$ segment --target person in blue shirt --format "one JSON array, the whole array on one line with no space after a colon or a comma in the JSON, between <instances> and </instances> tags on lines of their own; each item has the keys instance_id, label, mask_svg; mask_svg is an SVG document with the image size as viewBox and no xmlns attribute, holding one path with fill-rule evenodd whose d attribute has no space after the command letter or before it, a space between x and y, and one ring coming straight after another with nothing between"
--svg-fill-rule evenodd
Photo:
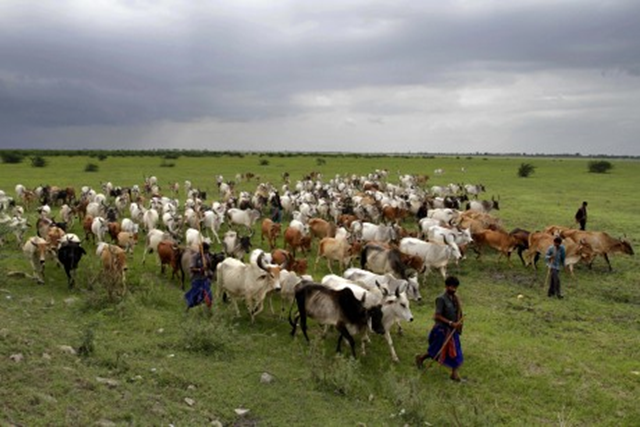
<instances>
[{"instance_id":1,"label":"person in blue shirt","mask_svg":"<svg viewBox=\"0 0 640 427\"><path fill-rule=\"evenodd\" d=\"M554 238L554 244L549 247L544 258L549 269L549 273L550 277L548 293L548 297L558 296L556 297L562 300L563 296L561 292L559 272L561 268L563 268L565 263L566 251L564 245L562 245L562 238L558 236Z\"/></svg>"}]
</instances>

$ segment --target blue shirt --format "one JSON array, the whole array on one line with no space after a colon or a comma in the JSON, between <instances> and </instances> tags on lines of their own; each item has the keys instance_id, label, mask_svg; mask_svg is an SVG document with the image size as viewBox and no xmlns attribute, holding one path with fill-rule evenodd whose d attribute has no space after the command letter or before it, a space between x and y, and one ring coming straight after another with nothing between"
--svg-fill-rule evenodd
<instances>
[{"instance_id":1,"label":"blue shirt","mask_svg":"<svg viewBox=\"0 0 640 427\"><path fill-rule=\"evenodd\" d=\"M546 253L545 260L549 267L556 270L560 270L564 265L565 261L566 253L565 247L563 245L559 245L556 250L556 245L551 245L548 249Z\"/></svg>"}]
</instances>

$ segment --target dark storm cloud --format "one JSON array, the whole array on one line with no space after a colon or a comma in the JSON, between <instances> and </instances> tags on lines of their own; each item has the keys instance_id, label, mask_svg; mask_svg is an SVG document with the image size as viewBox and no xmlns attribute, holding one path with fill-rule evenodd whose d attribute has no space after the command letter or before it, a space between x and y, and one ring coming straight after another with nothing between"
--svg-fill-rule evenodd
<instances>
[{"instance_id":1,"label":"dark storm cloud","mask_svg":"<svg viewBox=\"0 0 640 427\"><path fill-rule=\"evenodd\" d=\"M8 2L0 7L0 123L5 130L0 146L12 143L8 140L38 129L86 127L154 127L158 122L197 123L204 121L252 123L314 113L318 106L294 101L307 94L378 88L382 94L349 101L340 122L356 126L358 121L347 115L366 115L366 123L385 125L384 115L428 114L424 107L411 102L389 102L386 97L393 88L414 87L443 92L443 99L462 87L487 85L507 87L525 76L549 74L572 81L576 72L583 76L585 90L598 93L611 84L611 76L625 75L635 91L640 67L640 3L630 1L606 2L510 2L499 6L493 2L328 2L308 7L306 2L274 3L271 7L259 2L198 3L194 2ZM631 109L631 99L617 99L618 109ZM625 89L615 85L608 89L617 94ZM550 86L547 92L561 92L563 88ZM336 108L330 101L324 109ZM582 120L590 120L588 110Z\"/></svg>"}]
</instances>

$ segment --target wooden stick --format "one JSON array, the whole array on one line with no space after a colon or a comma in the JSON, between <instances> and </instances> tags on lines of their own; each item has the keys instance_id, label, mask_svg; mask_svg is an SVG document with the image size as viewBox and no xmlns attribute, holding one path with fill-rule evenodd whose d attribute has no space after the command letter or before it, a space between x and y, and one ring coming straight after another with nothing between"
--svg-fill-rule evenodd
<instances>
[{"instance_id":1,"label":"wooden stick","mask_svg":"<svg viewBox=\"0 0 640 427\"><path fill-rule=\"evenodd\" d=\"M452 328L451 332L448 335L445 340L445 341L440 349L436 354L429 364L426 369L430 368L433 364L440 356L442 352L449 342L453 336L456 331L456 328ZM462 322L464 316L462 316L458 322Z\"/></svg>"}]
</instances>

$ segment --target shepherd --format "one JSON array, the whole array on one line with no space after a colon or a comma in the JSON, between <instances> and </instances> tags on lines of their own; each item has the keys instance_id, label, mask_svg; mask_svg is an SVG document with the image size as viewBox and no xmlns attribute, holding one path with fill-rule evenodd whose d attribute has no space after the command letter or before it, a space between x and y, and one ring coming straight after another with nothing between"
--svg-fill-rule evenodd
<instances>
[{"instance_id":1,"label":"shepherd","mask_svg":"<svg viewBox=\"0 0 640 427\"><path fill-rule=\"evenodd\" d=\"M212 264L211 254L209 252L210 244L206 241L201 244L201 250L193 256L190 267L191 275L191 289L185 293L185 299L187 303L187 311L191 308L196 306L204 302L209 309L212 305L211 280L213 273L210 267Z\"/></svg>"},{"instance_id":2,"label":"shepherd","mask_svg":"<svg viewBox=\"0 0 640 427\"><path fill-rule=\"evenodd\" d=\"M430 332L428 338L429 347L426 353L417 355L414 360L418 368L422 368L425 360L429 358L451 369L450 379L457 382L466 381L457 373L464 360L460 340L463 324L463 317L461 304L457 294L457 290L460 283L456 276L448 276L445 280L445 291L435 299L435 312L434 319L435 323Z\"/></svg>"}]
</instances>

